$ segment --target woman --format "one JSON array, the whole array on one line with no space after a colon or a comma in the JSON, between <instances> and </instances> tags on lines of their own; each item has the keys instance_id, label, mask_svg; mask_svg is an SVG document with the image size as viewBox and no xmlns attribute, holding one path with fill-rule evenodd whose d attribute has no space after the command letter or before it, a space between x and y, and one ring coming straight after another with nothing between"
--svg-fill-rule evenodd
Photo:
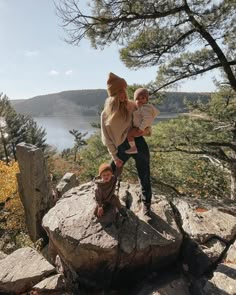
<instances>
[{"instance_id":1,"label":"woman","mask_svg":"<svg viewBox=\"0 0 236 295\"><path fill-rule=\"evenodd\" d=\"M140 137L135 137L135 142L138 150L138 154L126 154L125 151L130 147L127 138L128 130L130 129L132 120L132 114L136 107L134 102L128 100L126 89L127 89L127 84L125 80L110 72L107 83L107 91L109 96L106 100L104 109L101 115L101 130L102 142L107 148L113 160L111 164L113 171L115 171L117 167L122 167L130 157L134 158L142 190L143 211L144 215L150 216L150 209L152 193L150 179L150 156L148 147L144 138L143 137L143 132L140 130Z\"/></svg>"}]
</instances>

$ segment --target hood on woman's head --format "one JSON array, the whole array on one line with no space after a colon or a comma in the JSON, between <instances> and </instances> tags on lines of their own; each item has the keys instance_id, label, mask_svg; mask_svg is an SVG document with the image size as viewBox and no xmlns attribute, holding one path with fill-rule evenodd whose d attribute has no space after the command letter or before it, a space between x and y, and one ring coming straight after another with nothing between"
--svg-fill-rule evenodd
<instances>
[{"instance_id":1,"label":"hood on woman's head","mask_svg":"<svg viewBox=\"0 0 236 295\"><path fill-rule=\"evenodd\" d=\"M126 90L127 86L126 80L118 76L111 72L108 77L107 84L107 91L109 96L112 96L116 94L121 90Z\"/></svg>"}]
</instances>

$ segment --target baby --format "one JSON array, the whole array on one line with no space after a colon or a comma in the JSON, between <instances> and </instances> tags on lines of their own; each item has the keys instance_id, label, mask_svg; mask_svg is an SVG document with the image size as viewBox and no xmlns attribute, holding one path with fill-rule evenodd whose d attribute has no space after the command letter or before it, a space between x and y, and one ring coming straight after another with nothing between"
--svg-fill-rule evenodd
<instances>
[{"instance_id":1,"label":"baby","mask_svg":"<svg viewBox=\"0 0 236 295\"><path fill-rule=\"evenodd\" d=\"M113 173L112 169L110 165L106 163L104 163L100 165L99 170L99 176L95 178L95 198L97 205L94 214L98 217L99 217L103 216L105 208L109 205L112 205L117 208L119 212L123 217L128 217L127 213L125 209L121 204L119 198L115 194L115 189L117 181L117 176L112 174ZM116 169L116 173L120 173L119 169Z\"/></svg>"},{"instance_id":2,"label":"baby","mask_svg":"<svg viewBox=\"0 0 236 295\"><path fill-rule=\"evenodd\" d=\"M137 108L133 113L133 128L130 129L128 133L127 137L130 147L129 149L125 151L128 154L134 154L138 153L137 147L136 147L134 138L139 136L143 134L142 133L144 130L144 135L151 135L151 126L155 118L159 115L160 111L151 104L148 103L149 95L148 90L144 88L138 88L134 93L134 98Z\"/></svg>"}]
</instances>

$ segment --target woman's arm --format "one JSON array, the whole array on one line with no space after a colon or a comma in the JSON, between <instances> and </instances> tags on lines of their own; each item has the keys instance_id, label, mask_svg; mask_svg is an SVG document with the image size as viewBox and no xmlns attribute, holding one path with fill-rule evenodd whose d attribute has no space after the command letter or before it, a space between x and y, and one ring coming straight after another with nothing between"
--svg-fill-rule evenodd
<instances>
[{"instance_id":1,"label":"woman's arm","mask_svg":"<svg viewBox=\"0 0 236 295\"><path fill-rule=\"evenodd\" d=\"M116 155L117 153L117 149L115 145L112 141L107 131L107 128L104 121L104 115L102 112L101 117L101 138L103 143L107 148L109 153L112 157L114 161L118 159Z\"/></svg>"}]
</instances>

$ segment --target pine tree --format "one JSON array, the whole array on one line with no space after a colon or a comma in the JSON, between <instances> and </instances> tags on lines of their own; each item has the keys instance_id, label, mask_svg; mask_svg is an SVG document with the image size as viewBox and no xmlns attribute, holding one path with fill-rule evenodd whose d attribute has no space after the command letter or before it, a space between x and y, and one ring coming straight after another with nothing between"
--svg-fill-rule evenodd
<instances>
[{"instance_id":1,"label":"pine tree","mask_svg":"<svg viewBox=\"0 0 236 295\"><path fill-rule=\"evenodd\" d=\"M46 143L46 130L38 125L30 116L26 116L21 114L17 114L13 107L12 107L8 98L6 95L0 94L0 117L4 122L5 126L2 132L8 135L7 136L3 145L6 147L8 157L9 156L13 156L16 161L16 145L21 142L24 142L36 145L38 147L44 150L48 146ZM1 157L3 157L3 153L0 149ZM2 136L2 143L4 140Z\"/></svg>"},{"instance_id":2,"label":"pine tree","mask_svg":"<svg viewBox=\"0 0 236 295\"><path fill-rule=\"evenodd\" d=\"M74 162L76 162L77 158L77 154L80 149L84 146L88 144L87 143L84 139L86 136L88 132L82 133L77 130L73 129L68 131L70 132L69 133L73 135L74 137L74 145L73 149L74 157Z\"/></svg>"},{"instance_id":3,"label":"pine tree","mask_svg":"<svg viewBox=\"0 0 236 295\"><path fill-rule=\"evenodd\" d=\"M183 157L194 156L194 161L198 160L199 163L206 162L209 167L206 175L210 175L211 182L205 175L205 182L211 183L211 186L217 187L223 196L224 192L220 187L224 187L227 179L229 180L228 191L231 199L236 199L236 139L236 96L232 88L226 85L221 85L218 92L214 93L209 101L206 105L199 102L189 105L191 112L185 116L172 120L168 123L164 123L164 128L157 133L153 132L153 136L151 140L150 150L169 154L172 153L179 153ZM191 169L187 168L183 160L181 166L185 168L188 174L195 180L197 179L197 173L192 173ZM217 184L212 181L218 173L218 182ZM222 172L222 179L220 185L219 177ZM198 169L202 169L204 166L198 166Z\"/></svg>"},{"instance_id":4,"label":"pine tree","mask_svg":"<svg viewBox=\"0 0 236 295\"><path fill-rule=\"evenodd\" d=\"M235 74L236 56L235 38L236 30L235 11L236 5L235 1L227 0L216 1L210 0L139 0L135 1L125 0L89 0L89 8L84 12L79 0L60 0L57 10L65 28L68 32L67 42L76 45L84 38L88 38L95 48L102 48L114 42L123 47L120 51L120 57L127 67L136 69L142 67L158 66L158 73L155 85L155 91L187 78L193 78L215 69L222 69L232 88L236 91L236 78Z\"/></svg>"}]
</instances>

